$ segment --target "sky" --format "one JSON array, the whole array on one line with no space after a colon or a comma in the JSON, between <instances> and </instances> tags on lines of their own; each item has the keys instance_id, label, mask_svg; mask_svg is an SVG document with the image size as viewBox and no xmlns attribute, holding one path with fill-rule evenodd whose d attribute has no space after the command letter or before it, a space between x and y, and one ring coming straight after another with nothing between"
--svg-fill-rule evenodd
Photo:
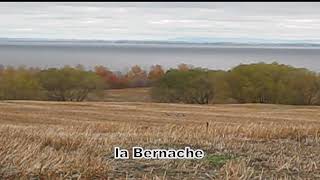
<instances>
[{"instance_id":1,"label":"sky","mask_svg":"<svg viewBox=\"0 0 320 180\"><path fill-rule=\"evenodd\" d=\"M127 2L123 2L119 3L115 2L76 3L58 2L43 3L37 2L26 2L6 3L2 2L0 5L0 37L17 38L38 38L61 39L91 39L114 40L168 40L178 38L195 38L199 37L210 38L262 38L267 39L316 40L320 40L320 3L314 2L302 3L304 2L284 2L280 3L274 2L248 2L244 3L228 2L201 2L203 3L195 2L148 2L150 3L140 2L133 3Z\"/></svg>"}]
</instances>

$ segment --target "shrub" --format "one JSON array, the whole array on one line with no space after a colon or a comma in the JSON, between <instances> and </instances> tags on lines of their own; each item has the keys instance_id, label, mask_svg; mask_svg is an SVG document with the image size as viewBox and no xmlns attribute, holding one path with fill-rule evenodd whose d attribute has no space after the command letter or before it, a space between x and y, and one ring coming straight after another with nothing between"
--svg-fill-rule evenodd
<instances>
[{"instance_id":1,"label":"shrub","mask_svg":"<svg viewBox=\"0 0 320 180\"><path fill-rule=\"evenodd\" d=\"M49 100L64 101L83 101L87 96L91 92L102 90L104 85L102 79L97 75L93 72L71 67L65 67L61 69L52 68L47 70L40 71L39 76L40 82L44 89Z\"/></svg>"}]
</instances>

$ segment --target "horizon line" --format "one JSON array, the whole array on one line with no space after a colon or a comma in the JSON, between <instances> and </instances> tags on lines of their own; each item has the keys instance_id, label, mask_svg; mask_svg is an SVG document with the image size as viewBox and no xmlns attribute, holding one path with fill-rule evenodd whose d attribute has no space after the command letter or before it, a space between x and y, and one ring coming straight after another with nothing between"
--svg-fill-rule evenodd
<instances>
[{"instance_id":1,"label":"horizon line","mask_svg":"<svg viewBox=\"0 0 320 180\"><path fill-rule=\"evenodd\" d=\"M320 44L320 39L286 39L256 38L236 37L179 37L167 39L161 39L163 40L157 39L99 39L69 38L54 38L34 37L0 37L0 40L6 39L9 40L31 40L58 41L111 41L115 42L119 41L123 41L148 42L166 42L189 43L200 44L221 43L225 43L246 44ZM248 42L239 42L239 40L245 41L247 40ZM249 42L252 41L252 40L259 41L261 42ZM198 40L189 40L192 39L196 39L198 38ZM219 39L217 40L212 40L214 39ZM233 39L234 41L231 40Z\"/></svg>"}]
</instances>

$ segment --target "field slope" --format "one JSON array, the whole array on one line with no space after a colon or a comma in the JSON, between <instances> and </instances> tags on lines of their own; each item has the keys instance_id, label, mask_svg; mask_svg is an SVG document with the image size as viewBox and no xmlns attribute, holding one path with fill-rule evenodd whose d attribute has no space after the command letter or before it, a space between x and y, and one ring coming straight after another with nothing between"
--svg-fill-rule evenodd
<instances>
[{"instance_id":1,"label":"field slope","mask_svg":"<svg viewBox=\"0 0 320 180\"><path fill-rule=\"evenodd\" d=\"M129 178L148 179L153 178L168 179L225 179L240 178L244 179L263 178L308 178L315 179L320 178L320 145L319 141L320 133L320 107L247 104L243 105L193 105L138 102L84 102L78 103L27 101L0 101L0 178L13 178L23 176L27 178L86 178L90 179L107 177L121 179ZM186 146L203 149L207 156L201 160L113 160L113 146L118 146L129 149L133 146L141 146L145 148L182 148Z\"/></svg>"}]
</instances>

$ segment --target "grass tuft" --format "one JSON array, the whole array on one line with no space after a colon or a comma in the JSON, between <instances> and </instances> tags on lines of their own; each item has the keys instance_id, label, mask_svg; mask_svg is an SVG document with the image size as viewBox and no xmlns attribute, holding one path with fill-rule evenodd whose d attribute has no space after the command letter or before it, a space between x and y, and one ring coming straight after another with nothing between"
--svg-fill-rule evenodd
<instances>
[{"instance_id":1,"label":"grass tuft","mask_svg":"<svg viewBox=\"0 0 320 180\"><path fill-rule=\"evenodd\" d=\"M206 156L206 159L211 166L219 168L223 166L225 164L230 160L234 158L230 155L222 155L214 154L210 154Z\"/></svg>"}]
</instances>

